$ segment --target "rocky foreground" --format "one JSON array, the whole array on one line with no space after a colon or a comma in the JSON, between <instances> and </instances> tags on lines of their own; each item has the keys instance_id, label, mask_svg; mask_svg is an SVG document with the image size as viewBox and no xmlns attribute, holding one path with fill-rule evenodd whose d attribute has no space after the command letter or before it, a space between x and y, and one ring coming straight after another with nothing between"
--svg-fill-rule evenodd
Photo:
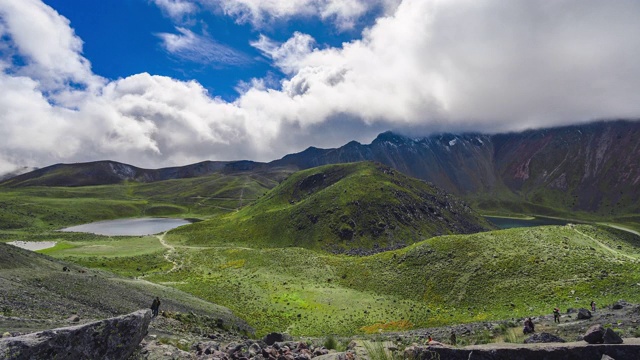
<instances>
[{"instance_id":1,"label":"rocky foreground","mask_svg":"<svg viewBox=\"0 0 640 360\"><path fill-rule=\"evenodd\" d=\"M343 351L330 350L312 339L296 341L286 334L272 333L259 340L250 339L237 333L223 331L207 334L167 333L170 323L177 320L163 316L152 318L150 310L141 310L130 314L85 324L21 335L4 334L0 342L0 359L180 359L209 360L312 360L393 359L436 359L467 360L471 359L526 360L562 360L579 359L583 360L640 359L640 338L622 338L608 324L592 323L593 316L575 321L582 326L590 326L579 337L580 341L569 342L549 332L539 331L525 339L524 343L498 343L479 345L456 346L439 342L437 337L432 339L411 338L418 341L409 345L401 339L409 333L382 336L375 341L362 339L351 340ZM628 308L624 311L615 304L609 309L601 311L599 320L615 318L615 313L635 313L639 306L624 303ZM438 329L425 329L432 332L436 337ZM539 324L543 321L537 318Z\"/></svg>"}]
</instances>

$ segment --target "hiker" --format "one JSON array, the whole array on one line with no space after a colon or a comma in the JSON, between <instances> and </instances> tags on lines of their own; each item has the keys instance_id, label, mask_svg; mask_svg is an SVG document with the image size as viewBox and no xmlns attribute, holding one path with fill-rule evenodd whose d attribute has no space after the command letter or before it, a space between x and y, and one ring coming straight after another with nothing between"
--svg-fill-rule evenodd
<instances>
[{"instance_id":1,"label":"hiker","mask_svg":"<svg viewBox=\"0 0 640 360\"><path fill-rule=\"evenodd\" d=\"M433 340L431 336L432 335L429 335L427 341L427 343L431 343Z\"/></svg>"},{"instance_id":2,"label":"hiker","mask_svg":"<svg viewBox=\"0 0 640 360\"><path fill-rule=\"evenodd\" d=\"M595 301L592 301L590 305L591 305L591 311L594 312L596 311L596 305Z\"/></svg>"},{"instance_id":3,"label":"hiker","mask_svg":"<svg viewBox=\"0 0 640 360\"><path fill-rule=\"evenodd\" d=\"M533 322L531 318L527 318L524 323L523 332L523 334L535 333Z\"/></svg>"},{"instance_id":4,"label":"hiker","mask_svg":"<svg viewBox=\"0 0 640 360\"><path fill-rule=\"evenodd\" d=\"M158 315L160 303L159 297L156 297L153 301L151 307L152 313L152 317L156 317Z\"/></svg>"},{"instance_id":5,"label":"hiker","mask_svg":"<svg viewBox=\"0 0 640 360\"><path fill-rule=\"evenodd\" d=\"M554 308L553 313L554 319L554 323L560 323L560 311L558 307Z\"/></svg>"},{"instance_id":6,"label":"hiker","mask_svg":"<svg viewBox=\"0 0 640 360\"><path fill-rule=\"evenodd\" d=\"M451 331L450 339L451 345L456 346L457 341L456 336L454 331Z\"/></svg>"}]
</instances>

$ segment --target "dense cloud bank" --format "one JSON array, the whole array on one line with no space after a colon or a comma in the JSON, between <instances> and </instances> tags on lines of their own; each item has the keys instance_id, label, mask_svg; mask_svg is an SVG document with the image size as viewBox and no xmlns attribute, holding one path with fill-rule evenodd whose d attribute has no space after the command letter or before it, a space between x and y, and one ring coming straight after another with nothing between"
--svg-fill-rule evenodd
<instances>
[{"instance_id":1,"label":"dense cloud bank","mask_svg":"<svg viewBox=\"0 0 640 360\"><path fill-rule=\"evenodd\" d=\"M219 6L223 13L256 26L292 16L317 16L341 30L367 12L367 6L384 7L383 15L357 39L336 48L320 47L309 34L297 33L282 44L260 35L252 44L287 77L275 85L261 78L242 85L238 98L230 103L215 96L195 80L187 82L146 73L119 79L106 79L92 72L90 61L82 56L82 40L75 34L69 21L39 0L0 0L0 138L0 174L21 165L42 166L57 162L111 159L147 167L169 166L202 160L273 159L308 146L335 147L351 140L368 141L376 134L388 129L423 135L437 131L464 131L499 132L573 123L602 118L637 118L640 113L640 67L636 64L640 53L640 2L633 0L508 1L422 0L355 2L349 8L339 1L299 0L284 8L279 2L154 0L170 16L177 19L195 15L205 6ZM192 57L236 56L232 49L219 49L180 27L184 39L165 35L158 39Z\"/></svg>"}]
</instances>

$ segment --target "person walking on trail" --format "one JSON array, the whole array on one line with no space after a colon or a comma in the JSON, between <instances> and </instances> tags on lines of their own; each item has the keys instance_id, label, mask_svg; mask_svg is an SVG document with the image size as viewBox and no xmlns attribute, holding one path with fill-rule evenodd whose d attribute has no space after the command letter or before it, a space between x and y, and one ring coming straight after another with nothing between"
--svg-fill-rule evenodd
<instances>
[{"instance_id":1,"label":"person walking on trail","mask_svg":"<svg viewBox=\"0 0 640 360\"><path fill-rule=\"evenodd\" d=\"M160 304L161 303L158 296L153 301L151 307L152 313L152 317L156 317L158 315Z\"/></svg>"},{"instance_id":2,"label":"person walking on trail","mask_svg":"<svg viewBox=\"0 0 640 360\"><path fill-rule=\"evenodd\" d=\"M554 319L554 323L560 323L560 311L558 307L554 308L553 313Z\"/></svg>"},{"instance_id":3,"label":"person walking on trail","mask_svg":"<svg viewBox=\"0 0 640 360\"><path fill-rule=\"evenodd\" d=\"M456 336L454 331L451 331L450 339L451 345L456 346L457 340Z\"/></svg>"},{"instance_id":4,"label":"person walking on trail","mask_svg":"<svg viewBox=\"0 0 640 360\"><path fill-rule=\"evenodd\" d=\"M592 301L590 305L591 305L591 311L594 312L596 311L596 305L595 301Z\"/></svg>"}]
</instances>

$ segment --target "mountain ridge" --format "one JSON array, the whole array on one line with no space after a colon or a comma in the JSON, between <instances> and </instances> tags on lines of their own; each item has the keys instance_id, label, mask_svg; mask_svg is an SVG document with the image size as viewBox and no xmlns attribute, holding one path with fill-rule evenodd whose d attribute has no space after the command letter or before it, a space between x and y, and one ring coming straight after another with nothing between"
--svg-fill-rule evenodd
<instances>
[{"instance_id":1,"label":"mountain ridge","mask_svg":"<svg viewBox=\"0 0 640 360\"><path fill-rule=\"evenodd\" d=\"M640 121L618 120L490 135L475 133L453 134L447 133L411 138L388 131L380 134L368 145L352 141L338 148L326 149L312 147L267 163L248 161L206 161L190 165L150 170L110 161L73 164L58 164L20 175L1 182L0 186L76 186L110 184L126 181L148 182L201 176L219 172L230 173L272 168L285 168L292 172L323 165L364 161L375 161L394 168L407 175L431 182L447 191L473 201L479 208L492 209L500 207L521 209L519 204L529 204L528 209L578 211L611 215L640 212L640 141Z\"/></svg>"}]
</instances>

